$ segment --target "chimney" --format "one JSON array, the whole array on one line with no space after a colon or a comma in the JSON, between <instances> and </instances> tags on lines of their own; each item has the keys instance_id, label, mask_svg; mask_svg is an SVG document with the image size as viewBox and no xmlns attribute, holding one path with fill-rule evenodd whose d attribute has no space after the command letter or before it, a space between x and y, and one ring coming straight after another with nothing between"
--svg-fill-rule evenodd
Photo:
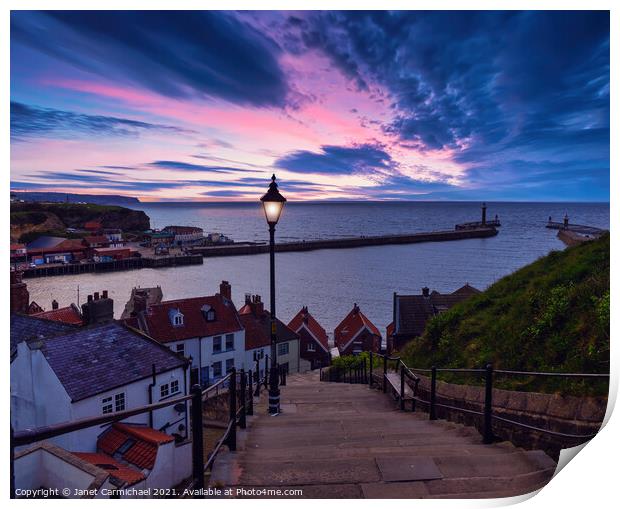
<instances>
[{"instance_id":1,"label":"chimney","mask_svg":"<svg viewBox=\"0 0 620 509\"><path fill-rule=\"evenodd\" d=\"M354 303L353 312L353 314L358 314L360 310L360 309L357 303Z\"/></svg>"},{"instance_id":2,"label":"chimney","mask_svg":"<svg viewBox=\"0 0 620 509\"><path fill-rule=\"evenodd\" d=\"M59 306L58 302L54 299L52 302L52 310L56 310L60 307Z\"/></svg>"},{"instance_id":3,"label":"chimney","mask_svg":"<svg viewBox=\"0 0 620 509\"><path fill-rule=\"evenodd\" d=\"M22 313L27 313L29 302L29 294L26 283L22 283L22 272L12 271L10 274L10 308L11 312Z\"/></svg>"},{"instance_id":4,"label":"chimney","mask_svg":"<svg viewBox=\"0 0 620 509\"><path fill-rule=\"evenodd\" d=\"M430 291L428 287L423 287L422 289L422 293L423 297L428 298L429 296L429 291Z\"/></svg>"},{"instance_id":5,"label":"chimney","mask_svg":"<svg viewBox=\"0 0 620 509\"><path fill-rule=\"evenodd\" d=\"M136 316L142 312L146 311L147 305L147 295L143 292L136 292L134 296L133 303L133 307L132 316Z\"/></svg>"},{"instance_id":6,"label":"chimney","mask_svg":"<svg viewBox=\"0 0 620 509\"><path fill-rule=\"evenodd\" d=\"M83 322L88 325L108 323L114 319L113 299L108 297L108 292L104 290L102 299L99 296L99 292L95 292L94 297L92 295L88 295L87 302L82 305Z\"/></svg>"},{"instance_id":7,"label":"chimney","mask_svg":"<svg viewBox=\"0 0 620 509\"><path fill-rule=\"evenodd\" d=\"M302 309L303 318L303 322L306 323L308 323L308 307L306 306L305 305Z\"/></svg>"},{"instance_id":8,"label":"chimney","mask_svg":"<svg viewBox=\"0 0 620 509\"><path fill-rule=\"evenodd\" d=\"M255 295L254 306L254 312L257 317L261 317L263 315L264 311L264 304L261 299L261 295Z\"/></svg>"},{"instance_id":9,"label":"chimney","mask_svg":"<svg viewBox=\"0 0 620 509\"><path fill-rule=\"evenodd\" d=\"M232 294L231 290L231 286L229 282L224 280L220 283L219 291L220 295L224 297L229 300L232 300L231 295Z\"/></svg>"},{"instance_id":10,"label":"chimney","mask_svg":"<svg viewBox=\"0 0 620 509\"><path fill-rule=\"evenodd\" d=\"M252 297L251 294L247 293L245 295L245 304L251 304L252 300L251 301Z\"/></svg>"},{"instance_id":11,"label":"chimney","mask_svg":"<svg viewBox=\"0 0 620 509\"><path fill-rule=\"evenodd\" d=\"M486 203L483 203L482 206L482 218L481 222L483 226L486 225L486 212L487 208Z\"/></svg>"}]
</instances>

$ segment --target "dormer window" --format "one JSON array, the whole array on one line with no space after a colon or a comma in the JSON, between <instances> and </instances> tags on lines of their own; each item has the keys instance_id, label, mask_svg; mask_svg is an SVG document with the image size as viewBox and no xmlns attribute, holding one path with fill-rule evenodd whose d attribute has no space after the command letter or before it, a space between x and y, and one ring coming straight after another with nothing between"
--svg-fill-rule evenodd
<instances>
[{"instance_id":1,"label":"dormer window","mask_svg":"<svg viewBox=\"0 0 620 509\"><path fill-rule=\"evenodd\" d=\"M210 305L206 304L201 307L201 312L205 320L209 322L215 321L215 311Z\"/></svg>"},{"instance_id":2,"label":"dormer window","mask_svg":"<svg viewBox=\"0 0 620 509\"><path fill-rule=\"evenodd\" d=\"M184 325L184 316L180 311L179 309L173 309L169 311L169 316L171 324L175 327L180 327Z\"/></svg>"}]
</instances>

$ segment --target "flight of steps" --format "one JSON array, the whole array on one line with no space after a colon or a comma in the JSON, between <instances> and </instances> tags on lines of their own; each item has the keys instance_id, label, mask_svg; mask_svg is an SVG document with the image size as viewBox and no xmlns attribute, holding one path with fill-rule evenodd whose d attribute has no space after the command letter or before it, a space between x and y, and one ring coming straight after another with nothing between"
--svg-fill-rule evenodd
<instances>
[{"instance_id":1,"label":"flight of steps","mask_svg":"<svg viewBox=\"0 0 620 509\"><path fill-rule=\"evenodd\" d=\"M212 486L265 488L302 489L304 498L452 498L506 497L528 493L543 487L553 475L556 465L543 451L525 451L507 442L483 445L479 434L474 428L444 421L429 421L427 414L398 411L392 399L363 385L318 382L318 373L290 376L285 387L281 388L282 414L276 417L267 416L264 405L259 406L246 431L240 435L240 447L236 453L224 452L217 460L209 482ZM409 469L428 468L429 464L439 478L412 481Z\"/></svg>"}]
</instances>

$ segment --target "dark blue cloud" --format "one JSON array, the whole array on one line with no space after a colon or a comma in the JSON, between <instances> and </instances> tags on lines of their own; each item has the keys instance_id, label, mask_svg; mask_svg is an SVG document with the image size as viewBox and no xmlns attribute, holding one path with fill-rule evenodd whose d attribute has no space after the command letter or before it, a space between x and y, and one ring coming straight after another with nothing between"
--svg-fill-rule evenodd
<instances>
[{"instance_id":1,"label":"dark blue cloud","mask_svg":"<svg viewBox=\"0 0 620 509\"><path fill-rule=\"evenodd\" d=\"M223 166L218 166L200 165L178 161L172 161L160 160L149 163L149 166L163 169L183 171L195 171L217 173L234 173L238 172L247 173L256 173L258 170L241 169L239 168Z\"/></svg>"},{"instance_id":2,"label":"dark blue cloud","mask_svg":"<svg viewBox=\"0 0 620 509\"><path fill-rule=\"evenodd\" d=\"M15 140L24 140L31 137L39 137L44 136L73 138L77 136L136 136L145 131L155 131L173 133L187 133L191 131L168 125L157 124L109 116L91 115L49 108L44 108L11 101L10 120L11 138Z\"/></svg>"},{"instance_id":3,"label":"dark blue cloud","mask_svg":"<svg viewBox=\"0 0 620 509\"><path fill-rule=\"evenodd\" d=\"M176 98L199 97L219 97L235 103L259 106L280 106L284 104L288 88L285 77L277 61L279 49L269 38L229 13L213 11L202 12L190 11L58 11L42 12L12 11L11 16L11 32L13 45L26 45L84 71L97 74L106 79L139 84L157 93Z\"/></svg>"},{"instance_id":4,"label":"dark blue cloud","mask_svg":"<svg viewBox=\"0 0 620 509\"><path fill-rule=\"evenodd\" d=\"M391 168L393 163L390 155L381 147L376 145L365 144L351 147L328 145L322 146L322 150L318 153L304 150L291 153L280 158L274 163L276 167L300 173L313 173L349 175L357 173L370 174Z\"/></svg>"}]
</instances>

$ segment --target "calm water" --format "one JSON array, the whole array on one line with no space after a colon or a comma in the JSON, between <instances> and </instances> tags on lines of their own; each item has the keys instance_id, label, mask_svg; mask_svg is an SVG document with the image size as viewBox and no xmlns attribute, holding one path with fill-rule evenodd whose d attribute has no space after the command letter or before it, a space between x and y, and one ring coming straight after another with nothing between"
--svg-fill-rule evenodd
<instances>
[{"instance_id":1,"label":"calm water","mask_svg":"<svg viewBox=\"0 0 620 509\"><path fill-rule=\"evenodd\" d=\"M452 291L467 282L480 289L554 249L564 249L564 244L556 238L556 231L544 228L549 215L559 222L567 211L571 222L609 228L609 205L576 203L488 203L488 218L498 214L502 222L499 235L493 238L448 242L276 254L278 316L286 322L305 304L328 331L332 331L356 301L372 321L383 331L392 318L392 293L418 293L424 285L442 292ZM54 297L64 306L76 301L78 284L82 303L87 294L106 289L115 300L115 313L119 316L134 286L161 285L166 299L213 294L222 278L231 281L235 304L242 305L245 293L260 293L264 301L269 302L268 255L256 255L221 258L206 258L204 265L164 269L146 269L101 275L92 274L27 280L31 297L48 310ZM406 203L357 203L287 204L276 233L278 241L364 235L374 235L452 229L455 223L480 219L480 203L410 202ZM267 240L267 230L262 210L255 204L140 204L149 217L154 228L173 224L201 226L207 232L219 231L237 240Z\"/></svg>"}]
</instances>

